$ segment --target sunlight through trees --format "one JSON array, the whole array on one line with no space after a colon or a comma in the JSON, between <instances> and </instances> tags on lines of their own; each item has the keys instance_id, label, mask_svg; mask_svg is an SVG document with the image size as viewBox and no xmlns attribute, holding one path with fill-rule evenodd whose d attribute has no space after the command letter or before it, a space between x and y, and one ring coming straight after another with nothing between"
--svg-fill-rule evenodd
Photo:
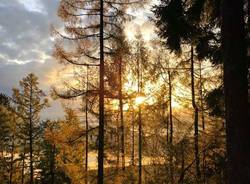
<instances>
[{"instance_id":1,"label":"sunlight through trees","mask_svg":"<svg viewBox=\"0 0 250 184\"><path fill-rule=\"evenodd\" d=\"M250 169L249 80L249 64L250 6L249 1L215 0L161 0L157 1L137 0L58 0L57 9L53 10L57 15L57 23L47 28L51 33L51 39L54 45L51 57L55 63L53 71L42 71L46 78L40 78L40 74L34 73L26 74L8 95L0 91L0 184L165 184L250 184ZM43 118L49 112L57 113L58 107L52 105L58 101L64 111L64 116L56 118L51 117ZM41 7L37 5L38 9L34 9L39 0L30 5L28 0L22 3L27 10L42 14ZM52 84L49 90L43 86L46 81ZM0 49L0 60L4 56ZM4 30L0 25L0 34Z\"/></svg>"}]
</instances>

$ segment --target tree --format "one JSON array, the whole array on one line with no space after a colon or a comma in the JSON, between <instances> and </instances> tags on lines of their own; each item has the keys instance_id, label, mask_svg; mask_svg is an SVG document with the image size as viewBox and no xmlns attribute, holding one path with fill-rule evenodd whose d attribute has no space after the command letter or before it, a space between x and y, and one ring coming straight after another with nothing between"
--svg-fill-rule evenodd
<instances>
[{"instance_id":1,"label":"tree","mask_svg":"<svg viewBox=\"0 0 250 184\"><path fill-rule=\"evenodd\" d=\"M157 57L156 61L153 66L154 67L153 72L156 73L156 76L161 77L164 81L165 84L168 89L167 94L166 93L167 97L165 104L164 104L165 108L168 108L167 117L166 116L167 128L167 144L169 144L169 169L170 183L174 183L175 180L174 175L173 157L174 153L174 146L173 144L174 140L173 111L173 107L172 103L173 103L172 97L173 99L173 91L174 87L173 83L175 78L178 73L177 70L183 70L183 68L178 68L178 64L177 62L175 63L171 63L170 61L170 57L167 57L167 55L171 55L165 50L167 49L162 48L161 43L158 42L158 43L160 47L160 52ZM175 64L177 67L173 67L173 64ZM164 103L164 99L163 102Z\"/></svg>"},{"instance_id":2,"label":"tree","mask_svg":"<svg viewBox=\"0 0 250 184\"><path fill-rule=\"evenodd\" d=\"M248 108L248 83L247 79L248 67L246 53L246 45L244 24L243 1L224 0L222 6L222 23L221 27L222 35L222 52L224 68L224 82L225 102L226 112L225 116L226 122L227 142L228 172L228 177L227 182L231 184L236 183L250 183L250 175L249 171L250 167L250 160L249 156L250 152L249 132L250 130Z\"/></svg>"},{"instance_id":3,"label":"tree","mask_svg":"<svg viewBox=\"0 0 250 184\"><path fill-rule=\"evenodd\" d=\"M119 25L128 17L125 11L128 5L137 3L141 1L126 0L126 1L117 0L107 1L103 0L95 1L89 1L81 0L76 2L69 0L61 0L58 11L59 15L65 22L65 28L67 35L63 35L58 32L56 33L66 41L74 41L70 43L75 46L75 50L66 52L61 46L57 45L56 51L56 55L59 60L68 62L75 65L82 66L86 65L81 59L86 58L95 61L87 64L94 66L99 66L99 86L98 90L99 94L99 121L98 166L98 184L103 184L103 171L104 149L104 99L105 93L104 86L104 77L105 73L104 56L112 51L106 42L111 39L117 39L112 32L121 30ZM88 26L83 24L83 18L86 16L92 17L87 22ZM96 52L97 48L99 52Z\"/></svg>"},{"instance_id":4,"label":"tree","mask_svg":"<svg viewBox=\"0 0 250 184\"><path fill-rule=\"evenodd\" d=\"M195 95L194 62L194 48L197 44L196 39L198 39L200 35L199 31L200 31L198 26L195 26L195 20L190 21L184 16L187 15L192 14L192 7L193 6L189 7L189 2L182 2L182 0L172 0L170 1L162 0L160 5L155 6L154 12L156 17L155 23L160 28L158 33L160 37L164 39L164 44L171 50L181 55L183 47L190 45L190 59L187 60L190 61L191 92L192 96L192 104L194 112L194 145L195 155L196 175L197 181L199 184L201 175L200 170L199 147L199 138L198 140L199 128L198 116L199 111L198 107L196 103Z\"/></svg>"},{"instance_id":5,"label":"tree","mask_svg":"<svg viewBox=\"0 0 250 184\"><path fill-rule=\"evenodd\" d=\"M146 65L147 67L148 55L148 51L146 47L145 48L145 43L142 37L141 33L140 33L136 36L135 49L135 66L136 74L135 72L137 83L137 97L141 97L141 96L143 93L144 86L145 80L144 82L145 77L143 72L145 68ZM142 163L143 139L142 134L143 136L142 117L142 109L141 105L143 104L138 104L138 154L139 158L138 163L139 161L138 168L139 171L138 176L138 183L141 184L142 182Z\"/></svg>"},{"instance_id":6,"label":"tree","mask_svg":"<svg viewBox=\"0 0 250 184\"><path fill-rule=\"evenodd\" d=\"M11 178L6 172L6 168L8 168L9 164L8 165L9 160L6 158L9 156L7 151L9 146L9 142L10 136L11 135L10 128L11 114L8 109L9 107L10 102L8 97L6 95L2 94L0 96L0 127L1 131L0 136L0 153L1 151L0 160L0 180L7 183L10 179ZM8 169L7 170L11 172L13 172Z\"/></svg>"},{"instance_id":7,"label":"tree","mask_svg":"<svg viewBox=\"0 0 250 184\"><path fill-rule=\"evenodd\" d=\"M196 51L199 58L208 58L214 63L224 63L224 89L226 113L227 141L228 163L228 182L237 183L245 183L249 182L249 175L247 171L249 168L249 159L245 155L249 154L247 147L249 147L248 143L243 140L248 140L246 131L249 131L249 125L246 123L249 119L247 112L248 107L247 102L247 72L246 45L244 13L244 8L246 2L241 1L237 2L228 0L222 2L222 9L220 9L221 1L189 1L187 8L187 13L182 15L181 20L186 20L185 22L191 23L195 22L199 27L201 34L198 38L196 37L188 36L192 41L196 42ZM177 32L182 36L177 36L174 43L179 43L180 38L184 39L186 35L181 32ZM241 173L239 173L239 167L243 168ZM162 35L167 32L162 31ZM181 5L185 6L185 2ZM167 33L171 35L171 31Z\"/></svg>"},{"instance_id":8,"label":"tree","mask_svg":"<svg viewBox=\"0 0 250 184\"><path fill-rule=\"evenodd\" d=\"M1 169L2 169L6 170L4 171L1 170L1 180L8 182L10 184L17 182L17 179L19 176L18 170L19 158L15 156L18 154L19 142L18 134L19 132L18 128L21 121L21 119L17 114L15 110L15 108L11 102L11 98L6 95L2 94L0 94L0 126L2 131L1 134L0 138L1 152L2 153L1 158L0 165L1 163ZM7 170L7 175L6 173Z\"/></svg>"},{"instance_id":9,"label":"tree","mask_svg":"<svg viewBox=\"0 0 250 184\"><path fill-rule=\"evenodd\" d=\"M77 183L82 184L86 182L85 178L87 173L81 171L85 169L85 159L83 156L86 152L84 144L84 140L86 132L82 134L84 130L78 117L75 111L69 108L65 108L65 119L54 122L50 122L46 128L45 127L44 134L45 140L50 146L49 151L51 151L50 156L51 156L50 160L51 166L50 170L51 180L52 178L52 171L56 179L55 183L59 183L61 181L66 181L69 183Z\"/></svg>"},{"instance_id":10,"label":"tree","mask_svg":"<svg viewBox=\"0 0 250 184\"><path fill-rule=\"evenodd\" d=\"M56 183L55 177L56 169L56 161L55 163L56 155L56 151L55 144L48 141L45 136L46 134L45 132L48 130L52 131L52 130L56 128L56 123L52 121L44 121L41 126L42 126L42 139L41 143L42 153L39 160L39 169L41 169L41 174L40 179L41 183L45 183L54 184Z\"/></svg>"},{"instance_id":11,"label":"tree","mask_svg":"<svg viewBox=\"0 0 250 184\"><path fill-rule=\"evenodd\" d=\"M0 93L0 105L7 107L10 107L10 98L6 95L2 93Z\"/></svg>"},{"instance_id":12,"label":"tree","mask_svg":"<svg viewBox=\"0 0 250 184\"><path fill-rule=\"evenodd\" d=\"M126 92L123 88L124 88L124 84L126 81L126 74L127 64L129 56L130 51L129 49L129 45L125 37L125 32L121 31L113 34L119 39L114 40L111 44L111 47L113 51L111 55L111 59L106 62L105 74L107 78L108 84L106 90L110 95L111 100L117 99L119 102L119 118L120 122L118 135L119 137L119 141L121 144L122 169L124 172L125 168L125 135L124 114L124 102L128 96Z\"/></svg>"},{"instance_id":13,"label":"tree","mask_svg":"<svg viewBox=\"0 0 250 184\"><path fill-rule=\"evenodd\" d=\"M15 88L13 90L13 99L16 104L17 112L18 115L22 118L23 122L22 127L21 127L24 138L29 144L29 164L30 178L29 183L32 184L34 183L34 156L36 141L38 139L39 133L39 120L39 114L44 108L48 106L48 100L44 99L45 95L43 91L38 87L38 79L35 75L31 73L20 81L20 85L21 89L20 90Z\"/></svg>"},{"instance_id":14,"label":"tree","mask_svg":"<svg viewBox=\"0 0 250 184\"><path fill-rule=\"evenodd\" d=\"M14 157L16 156L15 155L18 151L17 152L18 144L18 135L19 131L18 130L18 126L20 122L20 117L15 114L15 112L11 112L10 110L9 114L10 112L9 116L11 117L9 123L9 137L8 139L9 149L7 149L7 151L10 155L9 162L9 184L11 184L15 182L13 178L13 175L17 175L15 173L17 170L17 166L14 164L16 163L18 159Z\"/></svg>"}]
</instances>

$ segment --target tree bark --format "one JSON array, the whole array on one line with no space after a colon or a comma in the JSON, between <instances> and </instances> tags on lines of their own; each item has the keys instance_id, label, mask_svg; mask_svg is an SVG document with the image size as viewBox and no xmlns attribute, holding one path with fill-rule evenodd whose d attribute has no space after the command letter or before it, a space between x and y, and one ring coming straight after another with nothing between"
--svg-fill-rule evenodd
<instances>
[{"instance_id":1,"label":"tree bark","mask_svg":"<svg viewBox=\"0 0 250 184\"><path fill-rule=\"evenodd\" d=\"M116 133L117 137L116 135L117 149L117 161L116 165L117 171L119 174L120 160L120 127L119 116L118 114L116 118L117 124L117 129L116 131L117 135Z\"/></svg>"},{"instance_id":2,"label":"tree bark","mask_svg":"<svg viewBox=\"0 0 250 184\"><path fill-rule=\"evenodd\" d=\"M55 148L56 150L55 145L54 143L52 146L51 144L51 157L50 170L51 180L51 184L54 184L54 180L55 170Z\"/></svg>"},{"instance_id":3,"label":"tree bark","mask_svg":"<svg viewBox=\"0 0 250 184\"><path fill-rule=\"evenodd\" d=\"M142 127L141 112L141 108L139 105L139 111L138 116L139 120L138 124L139 123L138 129L139 135L139 181L138 179L139 182L137 183L142 184Z\"/></svg>"},{"instance_id":4,"label":"tree bark","mask_svg":"<svg viewBox=\"0 0 250 184\"><path fill-rule=\"evenodd\" d=\"M25 174L24 176L25 164L25 153L24 153L22 161L22 165L21 176L21 184L24 184L24 180Z\"/></svg>"},{"instance_id":5,"label":"tree bark","mask_svg":"<svg viewBox=\"0 0 250 184\"><path fill-rule=\"evenodd\" d=\"M104 22L103 17L104 11L104 4L103 0L100 0L100 40L99 38L100 44L100 75L99 94L99 126L98 153L98 179L97 183L99 184L103 184L104 173L103 167L104 167L103 163L104 159Z\"/></svg>"},{"instance_id":6,"label":"tree bark","mask_svg":"<svg viewBox=\"0 0 250 184\"><path fill-rule=\"evenodd\" d=\"M134 161L135 153L135 129L134 114L134 108L132 111L132 148L131 163L133 167L135 165Z\"/></svg>"},{"instance_id":7,"label":"tree bark","mask_svg":"<svg viewBox=\"0 0 250 184\"><path fill-rule=\"evenodd\" d=\"M85 143L85 184L89 183L88 182L88 131L89 127L88 118L88 92L89 76L88 71L89 73L89 66L87 66L86 79L86 89L85 106L85 120L86 126Z\"/></svg>"},{"instance_id":8,"label":"tree bark","mask_svg":"<svg viewBox=\"0 0 250 184\"><path fill-rule=\"evenodd\" d=\"M199 145L198 124L198 108L195 101L195 92L194 75L194 55L193 46L191 46L191 59L190 57L191 63L191 86L192 100L192 104L194 111L194 143L195 161L196 175L197 183L200 183L200 179L201 175L200 168L199 149Z\"/></svg>"},{"instance_id":9,"label":"tree bark","mask_svg":"<svg viewBox=\"0 0 250 184\"><path fill-rule=\"evenodd\" d=\"M202 144L203 148L202 155L202 163L203 179L203 183L206 184L206 148L205 150L206 142L205 125L204 107L203 96L203 88L202 71L202 61L199 61L199 83L200 81L199 88L200 102L200 106L201 118L202 124L203 136L202 141L203 139Z\"/></svg>"},{"instance_id":10,"label":"tree bark","mask_svg":"<svg viewBox=\"0 0 250 184\"><path fill-rule=\"evenodd\" d=\"M10 168L9 183L10 184L12 184L13 173L13 169L14 157L14 148L15 144L14 140L15 136L13 134L12 138L11 151L11 155Z\"/></svg>"},{"instance_id":11,"label":"tree bark","mask_svg":"<svg viewBox=\"0 0 250 184\"><path fill-rule=\"evenodd\" d=\"M173 125L172 108L172 82L171 73L169 69L168 71L168 78L169 82L168 80L169 92L169 116L170 132L169 142L170 144L170 153L169 151L170 155L170 182L173 183L174 183L174 179L173 162Z\"/></svg>"},{"instance_id":12,"label":"tree bark","mask_svg":"<svg viewBox=\"0 0 250 184\"><path fill-rule=\"evenodd\" d=\"M32 114L32 102L33 90L31 85L30 94L30 99L28 100L30 100L29 104L30 102L29 109L29 153L30 159L29 157L30 161L29 159L30 165L30 184L33 184L34 175L33 172L33 129Z\"/></svg>"},{"instance_id":13,"label":"tree bark","mask_svg":"<svg viewBox=\"0 0 250 184\"><path fill-rule=\"evenodd\" d=\"M139 158L138 163L139 161L138 168L138 172L139 170L138 177L138 184L142 184L142 125L141 110L141 106L139 103L138 112L138 155ZM142 73L140 69L140 60L141 59L137 58L137 80L138 84L137 84L138 89L137 90L138 94L140 94L142 85ZM140 58L142 53L140 51Z\"/></svg>"},{"instance_id":14,"label":"tree bark","mask_svg":"<svg viewBox=\"0 0 250 184\"><path fill-rule=\"evenodd\" d=\"M120 58L119 61L119 75L118 73L119 77L119 104L120 112L121 134L121 148L122 164L122 170L125 170L125 143L124 130L124 126L123 109L123 101L122 97L123 99L122 88L123 85L122 80L122 58Z\"/></svg>"},{"instance_id":15,"label":"tree bark","mask_svg":"<svg viewBox=\"0 0 250 184\"><path fill-rule=\"evenodd\" d=\"M222 6L222 52L224 68L224 82L225 102L226 114L225 118L226 120L227 154L227 184L246 184L250 183L250 133L249 135L250 129L248 110L248 93L247 68L246 45L244 25L243 0L224 0Z\"/></svg>"}]
</instances>

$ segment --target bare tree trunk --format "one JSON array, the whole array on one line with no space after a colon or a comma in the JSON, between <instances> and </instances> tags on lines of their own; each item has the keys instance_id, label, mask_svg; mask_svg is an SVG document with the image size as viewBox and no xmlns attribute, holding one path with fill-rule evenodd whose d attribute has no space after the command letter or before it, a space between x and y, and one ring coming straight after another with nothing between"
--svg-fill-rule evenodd
<instances>
[{"instance_id":1,"label":"bare tree trunk","mask_svg":"<svg viewBox=\"0 0 250 184\"><path fill-rule=\"evenodd\" d=\"M85 106L85 120L86 126L85 143L85 184L89 183L88 182L88 132L89 128L88 117L88 92L89 88L88 90L89 80L89 73L88 75L89 70L89 66L87 66L86 77L87 78L86 81L86 89Z\"/></svg>"},{"instance_id":2,"label":"bare tree trunk","mask_svg":"<svg viewBox=\"0 0 250 184\"><path fill-rule=\"evenodd\" d=\"M122 169L125 170L125 145L124 130L124 126L123 109L123 101L122 97L123 99L122 88L123 85L122 80L122 58L120 58L119 61L119 75L118 73L119 77L119 104L120 112L121 132L121 148L122 164Z\"/></svg>"},{"instance_id":3,"label":"bare tree trunk","mask_svg":"<svg viewBox=\"0 0 250 184\"><path fill-rule=\"evenodd\" d=\"M138 152L139 156L138 154L139 159L138 162L139 162L138 169L139 173L138 174L138 184L142 184L142 127L141 110L141 106L139 103L138 116L138 137L139 135L138 140ZM137 79L138 85L137 83L138 90L137 88L138 95L141 91L142 83L142 73L140 69L140 60L141 59L137 58ZM141 57L141 52L140 55Z\"/></svg>"},{"instance_id":4,"label":"bare tree trunk","mask_svg":"<svg viewBox=\"0 0 250 184\"><path fill-rule=\"evenodd\" d=\"M117 121L117 128L116 132L117 134L116 138L117 146L117 164L116 162L117 166L116 164L117 170L119 173L120 161L120 127L119 120L119 116L118 114L116 119Z\"/></svg>"},{"instance_id":5,"label":"bare tree trunk","mask_svg":"<svg viewBox=\"0 0 250 184\"><path fill-rule=\"evenodd\" d=\"M22 165L21 176L21 184L24 184L24 180L25 174L24 176L25 164L25 153L23 153Z\"/></svg>"},{"instance_id":6,"label":"bare tree trunk","mask_svg":"<svg viewBox=\"0 0 250 184\"><path fill-rule=\"evenodd\" d=\"M206 148L205 150L206 143L206 139L205 135L206 137L205 130L205 121L204 110L203 93L203 89L202 72L202 61L199 61L199 77L200 83L199 87L200 103L201 121L202 121L203 139L203 145L202 158L202 162L203 178L203 183L206 184Z\"/></svg>"},{"instance_id":7,"label":"bare tree trunk","mask_svg":"<svg viewBox=\"0 0 250 184\"><path fill-rule=\"evenodd\" d=\"M132 148L131 163L133 167L135 165L134 161L135 153L135 129L134 114L134 110L133 108L132 117Z\"/></svg>"},{"instance_id":8,"label":"bare tree trunk","mask_svg":"<svg viewBox=\"0 0 250 184\"><path fill-rule=\"evenodd\" d=\"M248 70L246 54L246 45L244 25L243 0L234 1L232 0L224 0L222 6L222 50L224 69L224 90L225 94L226 120L227 154L227 184L245 184L250 183L250 140L250 129L248 109L248 85L247 76Z\"/></svg>"},{"instance_id":9,"label":"bare tree trunk","mask_svg":"<svg viewBox=\"0 0 250 184\"><path fill-rule=\"evenodd\" d=\"M51 157L50 170L51 180L51 184L54 184L54 180L55 170L55 151L56 147L55 149L55 144L52 145L51 153Z\"/></svg>"},{"instance_id":10,"label":"bare tree trunk","mask_svg":"<svg viewBox=\"0 0 250 184\"><path fill-rule=\"evenodd\" d=\"M195 157L195 161L196 175L197 183L200 183L200 179L201 175L200 168L199 151L199 146L198 123L198 108L195 101L195 92L194 75L194 60L193 56L194 56L193 50L193 46L191 46L191 84L192 100L192 104L194 111L194 145Z\"/></svg>"},{"instance_id":11,"label":"bare tree trunk","mask_svg":"<svg viewBox=\"0 0 250 184\"><path fill-rule=\"evenodd\" d=\"M166 120L167 118L167 143L169 143L169 116L168 114Z\"/></svg>"},{"instance_id":12,"label":"bare tree trunk","mask_svg":"<svg viewBox=\"0 0 250 184\"><path fill-rule=\"evenodd\" d=\"M15 147L14 138L14 134L12 137L11 151L11 155L10 168L9 183L10 184L12 184L13 168L14 158L14 145Z\"/></svg>"},{"instance_id":13,"label":"bare tree trunk","mask_svg":"<svg viewBox=\"0 0 250 184\"><path fill-rule=\"evenodd\" d=\"M142 128L141 113L141 108L139 105L139 111L138 116L139 120L138 124L139 123L138 129L139 135L139 182L137 183L142 184Z\"/></svg>"},{"instance_id":14,"label":"bare tree trunk","mask_svg":"<svg viewBox=\"0 0 250 184\"><path fill-rule=\"evenodd\" d=\"M99 126L98 153L98 179L97 183L99 184L103 184L104 174L104 169L103 171L104 163L104 118L104 22L103 18L104 8L103 4L104 4L103 0L100 0L100 74L99 101Z\"/></svg>"},{"instance_id":15,"label":"bare tree trunk","mask_svg":"<svg viewBox=\"0 0 250 184\"><path fill-rule=\"evenodd\" d=\"M203 132L205 129L205 122L204 109L203 94L203 88L202 73L202 61L199 61L199 77L200 83L199 87L200 97L200 106L201 110L200 108L201 113L202 127Z\"/></svg>"},{"instance_id":16,"label":"bare tree trunk","mask_svg":"<svg viewBox=\"0 0 250 184\"><path fill-rule=\"evenodd\" d=\"M29 104L30 102L29 109L29 158L30 160L29 159L30 165L30 184L33 184L34 175L33 172L33 132L32 111L32 100L33 90L31 85L30 94L30 99L28 100L30 100Z\"/></svg>"},{"instance_id":17,"label":"bare tree trunk","mask_svg":"<svg viewBox=\"0 0 250 184\"><path fill-rule=\"evenodd\" d=\"M170 144L170 182L173 184L174 182L174 178L173 173L174 175L173 166L173 125L172 108L172 84L171 73L168 69L168 78L169 82L168 80L169 92L169 116L170 132L169 142Z\"/></svg>"}]
</instances>

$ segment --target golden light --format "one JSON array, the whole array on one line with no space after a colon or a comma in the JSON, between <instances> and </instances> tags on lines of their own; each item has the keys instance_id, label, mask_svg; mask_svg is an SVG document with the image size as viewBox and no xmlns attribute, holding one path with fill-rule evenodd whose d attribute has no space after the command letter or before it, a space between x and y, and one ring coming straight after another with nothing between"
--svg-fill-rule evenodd
<instances>
[{"instance_id":1,"label":"golden light","mask_svg":"<svg viewBox=\"0 0 250 184\"><path fill-rule=\"evenodd\" d=\"M112 100L111 104L109 105L111 105L111 109L115 111L118 111L119 109L119 100L115 100L117 99L113 100ZM126 102L124 105L123 103L123 111L128 111L129 110L129 106Z\"/></svg>"},{"instance_id":2,"label":"golden light","mask_svg":"<svg viewBox=\"0 0 250 184\"><path fill-rule=\"evenodd\" d=\"M181 105L176 98L173 97L172 100L172 107L176 109L178 109L182 107Z\"/></svg>"},{"instance_id":3,"label":"golden light","mask_svg":"<svg viewBox=\"0 0 250 184\"><path fill-rule=\"evenodd\" d=\"M128 104L124 104L123 106L123 110L126 111L130 110L129 109L129 105Z\"/></svg>"},{"instance_id":4,"label":"golden light","mask_svg":"<svg viewBox=\"0 0 250 184\"><path fill-rule=\"evenodd\" d=\"M139 105L138 106L142 104L146 99L145 96L137 96L135 99L135 105Z\"/></svg>"}]
</instances>

